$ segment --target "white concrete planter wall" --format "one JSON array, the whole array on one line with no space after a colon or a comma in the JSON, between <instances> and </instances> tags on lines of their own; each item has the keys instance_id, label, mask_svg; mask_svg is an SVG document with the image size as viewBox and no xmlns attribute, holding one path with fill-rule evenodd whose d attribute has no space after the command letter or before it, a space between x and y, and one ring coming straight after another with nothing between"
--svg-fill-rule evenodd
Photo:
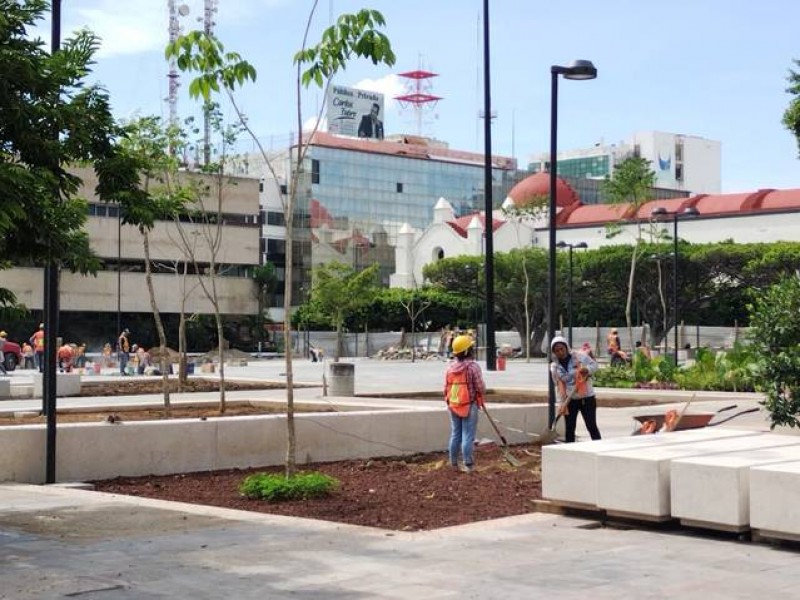
<instances>
[{"instance_id":1,"label":"white concrete planter wall","mask_svg":"<svg viewBox=\"0 0 800 600\"><path fill-rule=\"evenodd\" d=\"M163 474L284 464L286 448L286 424L284 415L267 415L184 420L107 423L70 423L57 426L56 481L81 481L151 474ZM298 464L373 457L402 455L446 449L449 435L449 419L445 408L404 410L381 410L329 413L303 413L295 416ZM45 443L46 429L44 425L0 426L0 480L24 483L43 483L45 475ZM508 427L535 434L546 429L547 405L500 405L493 408L493 414ZM504 434L511 443L529 441L529 436L508 429ZM479 428L479 437L495 437L482 417Z\"/></svg>"}]
</instances>

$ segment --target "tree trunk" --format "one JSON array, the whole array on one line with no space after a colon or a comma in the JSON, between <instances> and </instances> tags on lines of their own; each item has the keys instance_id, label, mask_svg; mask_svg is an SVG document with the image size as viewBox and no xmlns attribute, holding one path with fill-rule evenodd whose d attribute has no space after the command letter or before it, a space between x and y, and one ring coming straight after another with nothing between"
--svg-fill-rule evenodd
<instances>
[{"instance_id":1,"label":"tree trunk","mask_svg":"<svg viewBox=\"0 0 800 600\"><path fill-rule=\"evenodd\" d=\"M171 407L168 372L168 362L166 337L159 310L157 306L152 278L149 242L149 236L146 230L140 229L143 238L143 242L145 258L145 265L146 283L150 298L151 309L153 313L160 344L160 364L162 375L162 386L164 401L165 416L171 417Z\"/></svg>"},{"instance_id":2,"label":"tree trunk","mask_svg":"<svg viewBox=\"0 0 800 600\"><path fill-rule=\"evenodd\" d=\"M178 392L183 391L187 381L187 359L186 354L187 350L185 306L186 302L186 292L188 268L188 260L184 260L184 265L183 272L181 276L181 296L179 322L179 363Z\"/></svg>"},{"instance_id":3,"label":"tree trunk","mask_svg":"<svg viewBox=\"0 0 800 600\"><path fill-rule=\"evenodd\" d=\"M626 323L628 331L630 348L632 349L634 346L633 340L631 311L635 278L635 271L638 255L639 241L638 238L635 244L634 243L631 260L631 267L629 277L625 314L626 318Z\"/></svg>"}]
</instances>

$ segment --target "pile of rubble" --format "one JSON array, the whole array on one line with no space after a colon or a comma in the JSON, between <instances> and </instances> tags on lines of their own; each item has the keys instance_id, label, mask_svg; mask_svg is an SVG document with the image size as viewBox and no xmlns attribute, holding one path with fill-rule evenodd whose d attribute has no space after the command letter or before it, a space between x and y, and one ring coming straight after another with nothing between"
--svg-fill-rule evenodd
<instances>
[{"instance_id":1,"label":"pile of rubble","mask_svg":"<svg viewBox=\"0 0 800 600\"><path fill-rule=\"evenodd\" d=\"M409 347L395 347L391 346L380 350L372 357L381 360L411 360L412 356L412 349ZM417 360L443 360L443 357L435 351L420 349L415 349L415 355Z\"/></svg>"}]
</instances>

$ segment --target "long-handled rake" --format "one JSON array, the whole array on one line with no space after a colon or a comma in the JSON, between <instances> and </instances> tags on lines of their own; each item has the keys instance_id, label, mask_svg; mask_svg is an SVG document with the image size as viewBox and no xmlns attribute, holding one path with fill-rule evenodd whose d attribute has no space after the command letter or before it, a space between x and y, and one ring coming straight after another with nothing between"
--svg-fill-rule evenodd
<instances>
[{"instance_id":1,"label":"long-handled rake","mask_svg":"<svg viewBox=\"0 0 800 600\"><path fill-rule=\"evenodd\" d=\"M506 461L511 465L515 467L520 467L524 464L511 453L506 439L489 413L485 404L483 407L483 411L494 430L501 441L501 450Z\"/></svg>"}]
</instances>

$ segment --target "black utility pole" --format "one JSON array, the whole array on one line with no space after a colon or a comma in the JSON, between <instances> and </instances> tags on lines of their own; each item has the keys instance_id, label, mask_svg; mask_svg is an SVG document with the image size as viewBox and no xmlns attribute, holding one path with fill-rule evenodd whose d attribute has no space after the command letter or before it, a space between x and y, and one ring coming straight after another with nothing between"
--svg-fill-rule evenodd
<instances>
[{"instance_id":1,"label":"black utility pole","mask_svg":"<svg viewBox=\"0 0 800 600\"><path fill-rule=\"evenodd\" d=\"M46 417L46 466L45 483L50 484L55 483L56 475L56 334L58 329L59 309L59 269L57 259L53 254L51 243L48 254L48 263L45 269L44 304L45 322L43 389L43 406ZM52 0L51 51L53 55L60 51L61 29L61 0ZM54 136L58 139L58 131L54 131Z\"/></svg>"},{"instance_id":2,"label":"black utility pole","mask_svg":"<svg viewBox=\"0 0 800 600\"><path fill-rule=\"evenodd\" d=\"M484 224L485 240L485 257L486 301L485 309L486 331L486 367L488 371L496 371L495 320L493 245L493 194L491 132L490 56L489 13L489 0L483 0L484 74L484 123L485 153L484 172L485 204L484 208L485 214Z\"/></svg>"}]
</instances>

